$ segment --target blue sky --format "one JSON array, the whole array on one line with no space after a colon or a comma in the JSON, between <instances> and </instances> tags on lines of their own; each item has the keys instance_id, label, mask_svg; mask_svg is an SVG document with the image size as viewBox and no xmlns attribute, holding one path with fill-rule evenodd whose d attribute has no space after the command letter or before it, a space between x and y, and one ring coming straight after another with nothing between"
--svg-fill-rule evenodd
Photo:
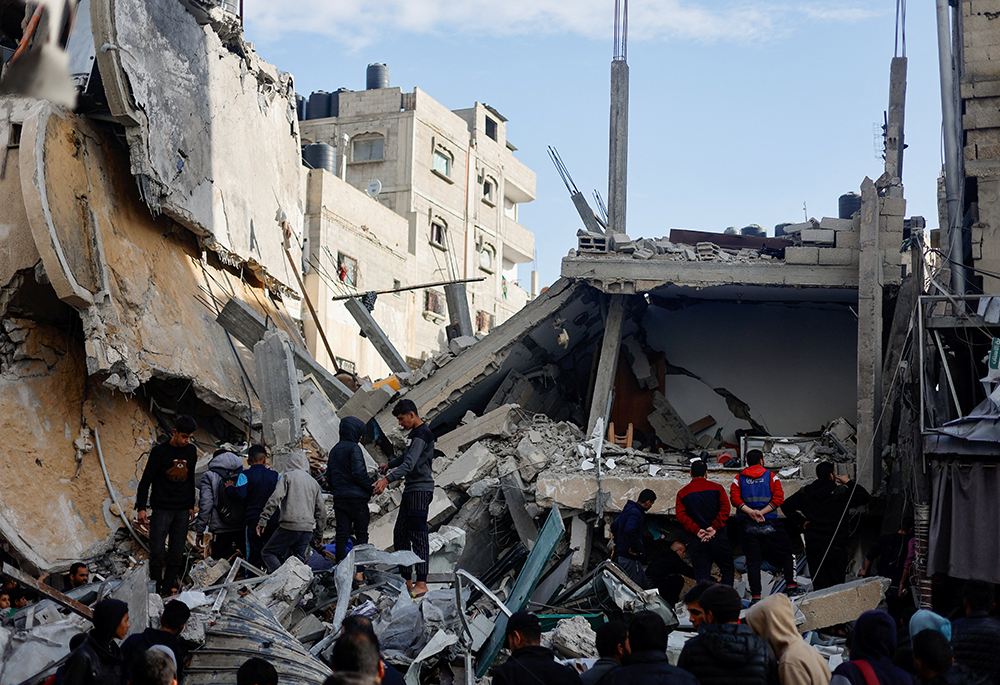
<instances>
[{"instance_id":1,"label":"blue sky","mask_svg":"<svg viewBox=\"0 0 1000 685\"><path fill-rule=\"evenodd\" d=\"M671 227L715 231L757 223L772 234L775 223L804 220L803 202L810 217L837 216L837 197L858 188L866 175L875 180L883 171L874 132L887 108L889 65L894 53L895 2L836 1L774 3L680 0L634 0L630 5L630 115L628 232L633 238L667 236ZM546 153L546 145L556 146L587 199L595 188L607 196L609 81L614 3L610 0L397 0L367 3L321 0L280 3L245 0L246 35L263 58L295 76L297 92L364 88L366 65L383 61L390 66L391 84L410 92L416 85L453 110L467 107L476 101L488 103L508 118L508 139L518 147L517 156L538 174L537 200L521 207L519 221L536 234L537 267L543 287L558 278L561 258L575 246L580 221ZM941 169L940 102L934 4L911 5L906 24L908 71L904 181L908 216L924 215L929 228L937 228L936 181ZM527 287L531 265L522 265L518 279Z\"/></svg>"}]
</instances>

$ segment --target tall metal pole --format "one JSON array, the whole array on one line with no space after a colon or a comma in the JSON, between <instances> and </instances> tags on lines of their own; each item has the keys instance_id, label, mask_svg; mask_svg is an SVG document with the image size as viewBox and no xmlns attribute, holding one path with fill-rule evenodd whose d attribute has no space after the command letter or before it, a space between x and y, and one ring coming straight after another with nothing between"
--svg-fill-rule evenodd
<instances>
[{"instance_id":1,"label":"tall metal pole","mask_svg":"<svg viewBox=\"0 0 1000 685\"><path fill-rule=\"evenodd\" d=\"M626 233L628 128L629 70L627 63L627 0L615 0L615 52L611 67L610 144L609 154L608 225L610 234Z\"/></svg>"},{"instance_id":2,"label":"tall metal pole","mask_svg":"<svg viewBox=\"0 0 1000 685\"><path fill-rule=\"evenodd\" d=\"M962 229L961 184L959 157L961 153L958 142L957 127L958 108L954 93L954 64L951 43L949 0L936 0L943 129L945 153L945 182L948 224L947 231L948 256L950 261L951 285L954 294L963 295L966 289Z\"/></svg>"}]
</instances>

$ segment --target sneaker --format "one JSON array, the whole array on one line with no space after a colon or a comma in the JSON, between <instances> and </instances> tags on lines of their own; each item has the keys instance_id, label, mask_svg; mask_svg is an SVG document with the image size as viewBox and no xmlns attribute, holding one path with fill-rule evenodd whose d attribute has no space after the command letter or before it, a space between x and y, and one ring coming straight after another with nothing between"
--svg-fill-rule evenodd
<instances>
[{"instance_id":1,"label":"sneaker","mask_svg":"<svg viewBox=\"0 0 1000 685\"><path fill-rule=\"evenodd\" d=\"M761 597L762 596L756 595L752 597L748 606L751 607L760 602L761 601Z\"/></svg>"},{"instance_id":2,"label":"sneaker","mask_svg":"<svg viewBox=\"0 0 1000 685\"><path fill-rule=\"evenodd\" d=\"M791 585L786 588L785 594L789 597L796 597L805 594L806 592L805 590L797 585Z\"/></svg>"}]
</instances>

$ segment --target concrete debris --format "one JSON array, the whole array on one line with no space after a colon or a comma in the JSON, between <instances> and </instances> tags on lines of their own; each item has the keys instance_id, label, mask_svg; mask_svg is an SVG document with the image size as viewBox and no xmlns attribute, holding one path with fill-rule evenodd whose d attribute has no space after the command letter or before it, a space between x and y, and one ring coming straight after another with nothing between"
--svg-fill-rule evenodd
<instances>
[{"instance_id":1,"label":"concrete debris","mask_svg":"<svg viewBox=\"0 0 1000 685\"><path fill-rule=\"evenodd\" d=\"M543 644L549 646L566 658L595 658L599 656L596 650L596 633L587 620L582 616L578 615L571 618L559 620L553 630L542 634Z\"/></svg>"},{"instance_id":2,"label":"concrete debris","mask_svg":"<svg viewBox=\"0 0 1000 685\"><path fill-rule=\"evenodd\" d=\"M865 611L877 608L890 584L889 578L873 577L853 581L807 594L795 600L796 607L805 617L805 621L798 627L801 632L820 629L854 620Z\"/></svg>"},{"instance_id":3,"label":"concrete debris","mask_svg":"<svg viewBox=\"0 0 1000 685\"><path fill-rule=\"evenodd\" d=\"M496 458L482 442L476 442L446 468L435 480L443 488L458 487L464 490L474 483L481 481L494 466L496 462Z\"/></svg>"}]
</instances>

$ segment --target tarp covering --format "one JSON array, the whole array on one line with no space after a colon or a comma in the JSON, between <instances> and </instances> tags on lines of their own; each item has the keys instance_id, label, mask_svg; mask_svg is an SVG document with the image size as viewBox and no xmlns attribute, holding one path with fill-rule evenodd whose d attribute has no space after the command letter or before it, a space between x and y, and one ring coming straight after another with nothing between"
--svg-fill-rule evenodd
<instances>
[{"instance_id":1,"label":"tarp covering","mask_svg":"<svg viewBox=\"0 0 1000 685\"><path fill-rule=\"evenodd\" d=\"M932 465L932 488L928 573L942 572L956 578L984 580L1000 584L1000 546L993 543L1000 538L1000 473L995 465L981 462L965 463L949 460L933 460Z\"/></svg>"}]
</instances>

